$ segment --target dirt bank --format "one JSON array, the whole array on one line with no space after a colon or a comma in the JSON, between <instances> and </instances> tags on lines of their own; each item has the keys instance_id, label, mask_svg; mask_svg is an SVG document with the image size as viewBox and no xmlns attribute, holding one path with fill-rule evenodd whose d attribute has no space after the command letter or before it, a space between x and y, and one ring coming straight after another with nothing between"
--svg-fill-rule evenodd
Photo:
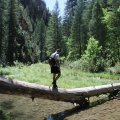
<instances>
[{"instance_id":1,"label":"dirt bank","mask_svg":"<svg viewBox=\"0 0 120 120\"><path fill-rule=\"evenodd\" d=\"M4 112L8 113L16 120L45 120L43 119L50 120L120 120L120 100L115 99L113 100L104 102L104 101L96 103L99 105L97 105L95 104L88 109L84 110L80 110L78 106L73 106L73 104L69 103L53 101L49 100L35 99L33 103L30 98L20 96L4 95L0 94L0 106L3 110L4 108Z\"/></svg>"}]
</instances>

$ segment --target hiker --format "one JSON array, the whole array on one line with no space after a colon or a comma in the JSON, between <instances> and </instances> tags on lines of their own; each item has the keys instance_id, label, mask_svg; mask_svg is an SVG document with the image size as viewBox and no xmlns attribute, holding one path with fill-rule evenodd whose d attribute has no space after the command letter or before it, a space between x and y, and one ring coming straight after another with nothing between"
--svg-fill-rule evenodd
<instances>
[{"instance_id":1,"label":"hiker","mask_svg":"<svg viewBox=\"0 0 120 120\"><path fill-rule=\"evenodd\" d=\"M58 79L61 75L60 64L59 59L60 49L58 49L53 53L52 54L50 57L51 64L49 61L49 63L51 68L51 72L53 75L53 83L52 81L53 87L55 87L56 89L57 85L56 83Z\"/></svg>"}]
</instances>

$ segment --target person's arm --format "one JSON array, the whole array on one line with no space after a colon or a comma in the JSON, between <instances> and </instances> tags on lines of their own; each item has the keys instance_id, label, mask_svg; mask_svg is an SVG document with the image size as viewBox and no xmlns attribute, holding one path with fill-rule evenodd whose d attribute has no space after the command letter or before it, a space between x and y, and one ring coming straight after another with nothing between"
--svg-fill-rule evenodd
<instances>
[{"instance_id":1,"label":"person's arm","mask_svg":"<svg viewBox=\"0 0 120 120\"><path fill-rule=\"evenodd\" d=\"M60 63L59 59L60 61L59 54L56 55L56 60L57 66L59 66L60 68Z\"/></svg>"}]
</instances>

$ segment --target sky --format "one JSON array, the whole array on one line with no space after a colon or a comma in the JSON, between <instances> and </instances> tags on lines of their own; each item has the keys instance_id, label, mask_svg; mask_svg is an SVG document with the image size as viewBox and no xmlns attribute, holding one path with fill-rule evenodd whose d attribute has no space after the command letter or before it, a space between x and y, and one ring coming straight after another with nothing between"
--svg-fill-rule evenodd
<instances>
[{"instance_id":1,"label":"sky","mask_svg":"<svg viewBox=\"0 0 120 120\"><path fill-rule=\"evenodd\" d=\"M46 4L47 8L49 8L50 11L52 11L55 5L56 1L57 0L44 0ZM60 15L63 16L64 8L65 8L65 4L67 0L58 0L60 12Z\"/></svg>"}]
</instances>

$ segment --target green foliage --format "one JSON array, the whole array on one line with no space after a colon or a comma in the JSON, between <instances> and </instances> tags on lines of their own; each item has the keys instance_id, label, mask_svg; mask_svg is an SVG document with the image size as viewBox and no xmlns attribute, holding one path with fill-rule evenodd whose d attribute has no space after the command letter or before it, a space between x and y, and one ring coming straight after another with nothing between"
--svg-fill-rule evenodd
<instances>
[{"instance_id":1,"label":"green foliage","mask_svg":"<svg viewBox=\"0 0 120 120\"><path fill-rule=\"evenodd\" d=\"M39 57L40 55L40 60L43 61L45 60L45 53L46 55L45 50L46 50L45 47L46 39L45 41L46 35L46 29L45 22L43 20L42 18L38 26L39 28L38 32L39 30L39 40L38 38L39 42L39 48L40 52Z\"/></svg>"},{"instance_id":2,"label":"green foliage","mask_svg":"<svg viewBox=\"0 0 120 120\"><path fill-rule=\"evenodd\" d=\"M13 119L10 115L5 113L4 111L0 109L0 120L13 120Z\"/></svg>"},{"instance_id":3,"label":"green foliage","mask_svg":"<svg viewBox=\"0 0 120 120\"><path fill-rule=\"evenodd\" d=\"M31 47L33 51L30 53L34 53L32 54L31 55L31 56L33 60L32 59L33 62L31 63L36 62L38 62L40 60L41 61L45 60L45 44L46 40L45 42L46 32L46 27L44 22L43 19L39 20L38 18L35 28L33 35L32 33L32 37L31 42L33 42L29 44L31 45L32 43L33 47L32 45ZM37 59L34 59L35 58Z\"/></svg>"},{"instance_id":4,"label":"green foliage","mask_svg":"<svg viewBox=\"0 0 120 120\"><path fill-rule=\"evenodd\" d=\"M28 2L20 0L5 0L7 1L1 0L0 3L0 17L1 15L0 22L0 55L1 61L0 59L0 64L5 64L3 65L10 64L10 65L14 64L14 61L24 62L25 63L29 62L33 63L38 62L41 57L40 56L40 51L41 51L40 47L38 43L40 39L35 37L38 36L38 31L36 31L36 25L38 19L39 21L42 17L44 21L46 25L47 24L47 20L49 16L50 15L47 16L48 11L46 9L45 3L42 1L36 1L32 0ZM37 26L37 27L41 27L39 26ZM46 50L41 50L44 51Z\"/></svg>"},{"instance_id":5,"label":"green foliage","mask_svg":"<svg viewBox=\"0 0 120 120\"><path fill-rule=\"evenodd\" d=\"M99 43L104 49L105 41L106 31L105 26L102 21L102 17L104 17L103 11L101 6L99 2L97 1L99 0L95 1L95 2L92 9L92 17L89 24L89 32L90 36L92 36L99 41Z\"/></svg>"},{"instance_id":6,"label":"green foliage","mask_svg":"<svg viewBox=\"0 0 120 120\"><path fill-rule=\"evenodd\" d=\"M71 49L70 47L68 58L71 60L79 59L81 56L84 50L84 46L85 46L83 38L83 27L82 14L85 8L84 7L85 5L83 0L82 1L78 1L77 4L75 11L75 13L72 24L71 31L71 40L68 42L72 42L70 43L71 45Z\"/></svg>"},{"instance_id":7,"label":"green foliage","mask_svg":"<svg viewBox=\"0 0 120 120\"><path fill-rule=\"evenodd\" d=\"M9 1L5 0L7 1L1 0L0 3L0 64L6 65L5 64L7 63L7 59L6 54L7 56L7 51L8 47L7 49L8 43L8 31L9 33L8 28L8 13Z\"/></svg>"},{"instance_id":8,"label":"green foliage","mask_svg":"<svg viewBox=\"0 0 120 120\"><path fill-rule=\"evenodd\" d=\"M119 48L120 44L120 26L118 25L120 21L120 14L119 7L116 12L106 12L106 16L104 20L107 25L107 31L108 31L107 35L106 44L106 48L105 53L108 60L112 62L110 63L114 65L117 61L119 61L120 59L120 46Z\"/></svg>"},{"instance_id":9,"label":"green foliage","mask_svg":"<svg viewBox=\"0 0 120 120\"><path fill-rule=\"evenodd\" d=\"M10 73L8 69L4 69L4 71L2 65L0 68L0 76L3 76L11 74Z\"/></svg>"},{"instance_id":10,"label":"green foliage","mask_svg":"<svg viewBox=\"0 0 120 120\"><path fill-rule=\"evenodd\" d=\"M68 52L67 60L72 61L77 60L80 56L79 55L79 51L77 51L78 49L78 45L75 44L75 46L72 42L74 41L70 38L69 37L67 43L69 54ZM74 46L74 50L73 48Z\"/></svg>"},{"instance_id":11,"label":"green foliage","mask_svg":"<svg viewBox=\"0 0 120 120\"><path fill-rule=\"evenodd\" d=\"M83 54L80 60L81 68L83 70L88 71L95 72L99 71L103 69L102 66L103 63L101 57L100 58L101 53L101 49L103 48L99 47L99 42L95 39L92 37L91 37L88 42L87 49L85 52L85 54Z\"/></svg>"},{"instance_id":12,"label":"green foliage","mask_svg":"<svg viewBox=\"0 0 120 120\"><path fill-rule=\"evenodd\" d=\"M120 20L120 0L86 0L88 1L82 0L67 0L63 19L63 21L59 15L59 6L57 1L54 8L51 14L46 8L45 2L42 0L0 0L0 59L0 63L4 68L8 64L13 65L16 61L26 63L35 63L40 61L44 61L56 48L61 48L61 56L67 56L67 60L72 61L76 61L75 63L77 66L77 60L84 56L87 62L84 65L91 66L92 70L89 67L89 70L94 71L98 71L105 70L102 68L113 66L120 60L120 24L119 26ZM100 42L98 46L102 46L101 53L101 57L96 57L86 56L90 53L84 51L86 50L87 40L92 36ZM96 63L93 66L93 60ZM66 60L65 57L62 62Z\"/></svg>"},{"instance_id":13,"label":"green foliage","mask_svg":"<svg viewBox=\"0 0 120 120\"><path fill-rule=\"evenodd\" d=\"M63 35L68 38L69 36L70 38L71 31L71 27L74 14L76 5L77 5L77 0L74 0L70 1L72 0L67 0L66 3L65 9L64 12L63 25Z\"/></svg>"},{"instance_id":14,"label":"green foliage","mask_svg":"<svg viewBox=\"0 0 120 120\"><path fill-rule=\"evenodd\" d=\"M50 18L50 19L47 30L46 41L47 55L50 56L50 54L54 52L55 50L59 48L62 49L62 44L63 46L62 41L63 43L62 39L61 24L61 20L59 16L59 7L57 2L55 5L55 9L54 9Z\"/></svg>"},{"instance_id":15,"label":"green foliage","mask_svg":"<svg viewBox=\"0 0 120 120\"><path fill-rule=\"evenodd\" d=\"M107 71L113 74L120 74L120 63L118 63L113 67L111 67L107 69Z\"/></svg>"},{"instance_id":16,"label":"green foliage","mask_svg":"<svg viewBox=\"0 0 120 120\"><path fill-rule=\"evenodd\" d=\"M9 5L9 14L8 12L9 17L8 21L9 25L8 26L9 30L8 37L9 35L8 40L8 47L7 56L7 60L9 64L13 64L13 62L16 58L16 56L17 48L16 50L17 44L16 43L18 39L18 25L19 27L18 20L19 22L18 18L20 11L19 13L19 9L18 4L19 4L17 0L10 0Z\"/></svg>"}]
</instances>

